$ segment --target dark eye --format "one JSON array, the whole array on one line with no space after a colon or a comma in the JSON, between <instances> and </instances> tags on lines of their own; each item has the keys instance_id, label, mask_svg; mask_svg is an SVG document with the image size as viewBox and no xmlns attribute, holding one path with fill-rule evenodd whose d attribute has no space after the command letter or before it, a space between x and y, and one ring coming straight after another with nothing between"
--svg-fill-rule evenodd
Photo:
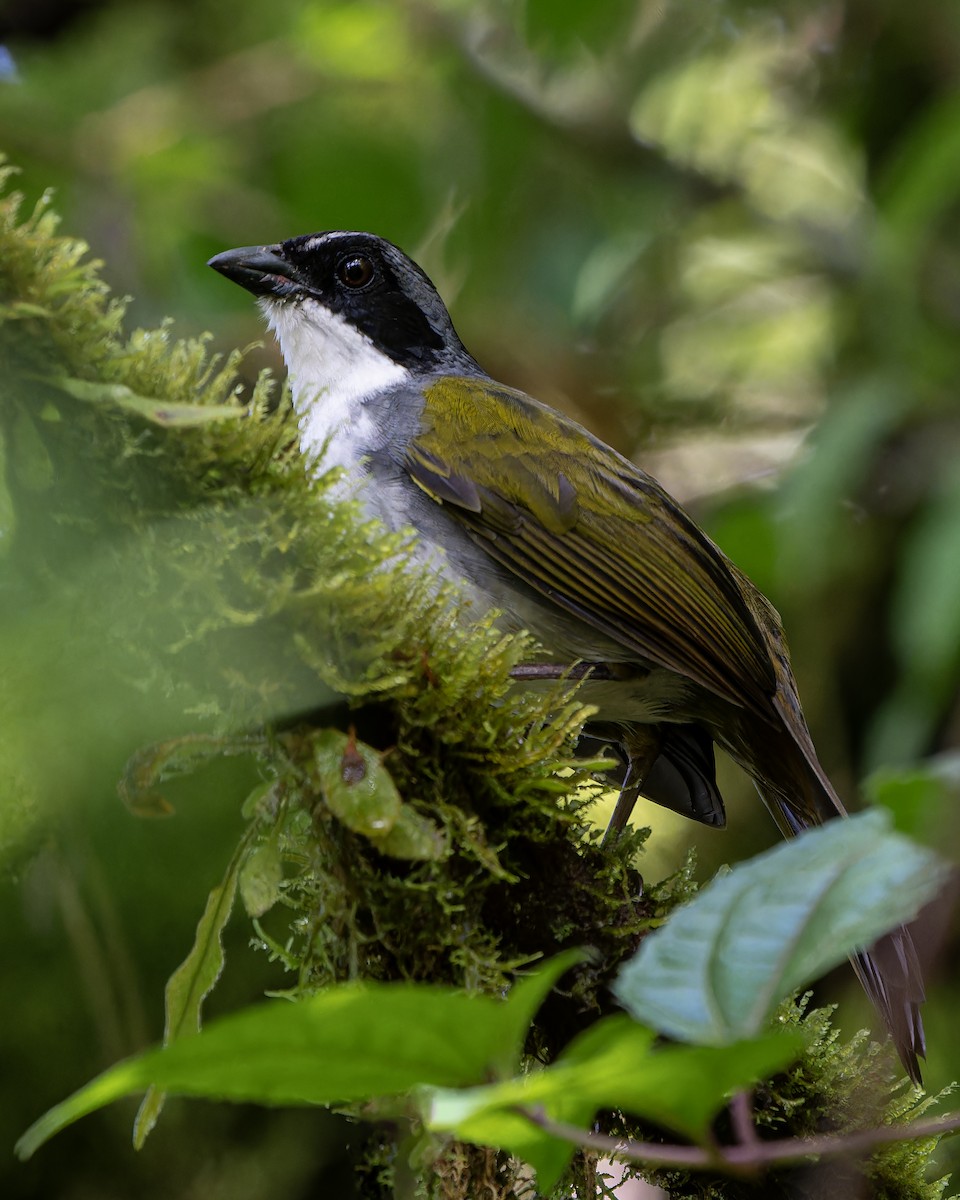
<instances>
[{"instance_id":1,"label":"dark eye","mask_svg":"<svg viewBox=\"0 0 960 1200\"><path fill-rule=\"evenodd\" d=\"M341 282L348 287L354 289L362 288L373 278L374 268L371 260L363 256L353 256L343 260L338 266L337 273Z\"/></svg>"}]
</instances>

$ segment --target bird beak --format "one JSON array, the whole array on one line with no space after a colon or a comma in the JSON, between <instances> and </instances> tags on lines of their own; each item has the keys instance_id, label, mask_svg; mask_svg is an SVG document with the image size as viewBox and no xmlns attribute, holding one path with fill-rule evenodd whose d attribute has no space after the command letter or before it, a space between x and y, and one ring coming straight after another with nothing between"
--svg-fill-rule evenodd
<instances>
[{"instance_id":1,"label":"bird beak","mask_svg":"<svg viewBox=\"0 0 960 1200\"><path fill-rule=\"evenodd\" d=\"M293 267L283 258L281 245L243 247L223 252L210 259L207 265L255 295L286 296L297 286L296 274Z\"/></svg>"}]
</instances>

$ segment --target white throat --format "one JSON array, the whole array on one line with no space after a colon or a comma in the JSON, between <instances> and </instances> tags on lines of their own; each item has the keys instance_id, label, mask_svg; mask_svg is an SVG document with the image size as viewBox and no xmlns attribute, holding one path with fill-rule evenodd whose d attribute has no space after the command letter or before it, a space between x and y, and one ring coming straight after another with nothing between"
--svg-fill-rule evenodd
<instances>
[{"instance_id":1,"label":"white throat","mask_svg":"<svg viewBox=\"0 0 960 1200\"><path fill-rule=\"evenodd\" d=\"M324 471L336 465L345 468L349 491L353 492L361 477L357 468L366 450L375 443L377 432L364 402L375 394L403 382L409 373L374 346L370 339L344 318L315 302L282 303L264 297L259 304L278 340L290 379L294 405L299 417L301 449L306 459Z\"/></svg>"}]
</instances>

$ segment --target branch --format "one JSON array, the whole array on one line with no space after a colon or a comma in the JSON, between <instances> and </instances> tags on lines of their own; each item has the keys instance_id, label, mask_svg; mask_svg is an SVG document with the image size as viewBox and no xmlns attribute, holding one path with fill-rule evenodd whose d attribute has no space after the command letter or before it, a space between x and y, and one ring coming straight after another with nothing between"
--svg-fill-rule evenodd
<instances>
[{"instance_id":1,"label":"branch","mask_svg":"<svg viewBox=\"0 0 960 1200\"><path fill-rule=\"evenodd\" d=\"M546 663L519 663L510 670L510 677L519 680L537 680L556 681L567 680L573 682L578 682L587 678L604 681L613 680L617 678L610 666L602 662L580 662L566 665Z\"/></svg>"},{"instance_id":2,"label":"branch","mask_svg":"<svg viewBox=\"0 0 960 1200\"><path fill-rule=\"evenodd\" d=\"M606 1155L656 1166L678 1166L693 1170L719 1168L734 1174L753 1174L761 1167L811 1158L853 1154L869 1150L880 1144L941 1136L960 1130L960 1112L942 1118L839 1135L826 1135L814 1138L789 1138L776 1141L761 1141L754 1137L734 1146L710 1148L640 1142L584 1132L575 1126L551 1120L541 1109L519 1108L519 1112L539 1128L552 1135Z\"/></svg>"}]
</instances>

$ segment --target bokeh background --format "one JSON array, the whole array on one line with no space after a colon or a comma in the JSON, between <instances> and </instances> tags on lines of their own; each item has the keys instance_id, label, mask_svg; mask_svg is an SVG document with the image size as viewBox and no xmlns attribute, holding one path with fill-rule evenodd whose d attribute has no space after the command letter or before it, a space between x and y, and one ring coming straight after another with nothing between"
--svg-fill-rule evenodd
<instances>
[{"instance_id":1,"label":"bokeh background","mask_svg":"<svg viewBox=\"0 0 960 1200\"><path fill-rule=\"evenodd\" d=\"M0 148L22 171L18 184L31 203L52 187L65 232L86 238L113 290L130 297L129 324L153 327L170 316L179 335L210 330L223 351L263 336L253 304L203 265L218 250L328 228L372 229L410 250L438 283L465 343L492 374L572 413L674 490L782 611L814 740L842 795L889 802L902 826L956 858L960 836L960 47L960 7L938 0L781 0L764 6L728 0L480 0L271 1L22 0L0 4ZM0 881L0 1190L7 1197L302 1197L350 1193L345 1127L310 1114L173 1103L142 1155L129 1150L130 1107L89 1118L22 1167L8 1149L30 1119L111 1062L161 1035L163 982L189 948L195 922L236 841L249 766L224 761L172 786L175 821L138 822L118 805L114 786L133 734L97 729L95 695L53 704L34 688L30 717L53 745L72 719L90 728L88 752L58 773L57 796L28 853L11 845ZM645 876L667 875L695 842L702 873L770 845L775 832L732 767L722 772L731 826L721 837L657 812ZM930 970L928 1083L935 1090L960 1075L954 936L946 903L933 908L919 936ZM236 919L212 1012L224 1011L284 983L279 965L246 950L250 928ZM851 1031L870 1018L839 973L822 994L843 1000L839 1024ZM248 367L281 366L272 345L253 352Z\"/></svg>"}]
</instances>

